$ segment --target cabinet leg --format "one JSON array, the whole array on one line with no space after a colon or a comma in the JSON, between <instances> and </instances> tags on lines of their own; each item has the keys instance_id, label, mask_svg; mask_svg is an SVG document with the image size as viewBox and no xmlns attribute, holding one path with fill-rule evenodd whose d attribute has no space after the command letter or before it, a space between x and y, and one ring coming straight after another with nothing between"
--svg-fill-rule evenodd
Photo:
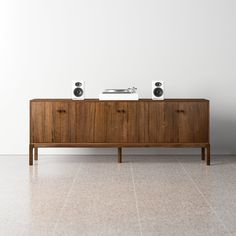
<instances>
[{"instance_id":1,"label":"cabinet leg","mask_svg":"<svg viewBox=\"0 0 236 236\"><path fill-rule=\"evenodd\" d=\"M202 160L205 160L205 147L202 147L201 150L201 156Z\"/></svg>"},{"instance_id":2,"label":"cabinet leg","mask_svg":"<svg viewBox=\"0 0 236 236\"><path fill-rule=\"evenodd\" d=\"M38 159L38 147L35 147L34 150L34 160L37 161Z\"/></svg>"},{"instance_id":3,"label":"cabinet leg","mask_svg":"<svg viewBox=\"0 0 236 236\"><path fill-rule=\"evenodd\" d=\"M118 149L118 163L122 163L122 149L120 146Z\"/></svg>"},{"instance_id":4,"label":"cabinet leg","mask_svg":"<svg viewBox=\"0 0 236 236\"><path fill-rule=\"evenodd\" d=\"M207 147L207 157L206 164L209 165L210 165L210 143Z\"/></svg>"},{"instance_id":5,"label":"cabinet leg","mask_svg":"<svg viewBox=\"0 0 236 236\"><path fill-rule=\"evenodd\" d=\"M33 165L33 148L34 148L33 144L30 144L29 147L29 165Z\"/></svg>"}]
</instances>

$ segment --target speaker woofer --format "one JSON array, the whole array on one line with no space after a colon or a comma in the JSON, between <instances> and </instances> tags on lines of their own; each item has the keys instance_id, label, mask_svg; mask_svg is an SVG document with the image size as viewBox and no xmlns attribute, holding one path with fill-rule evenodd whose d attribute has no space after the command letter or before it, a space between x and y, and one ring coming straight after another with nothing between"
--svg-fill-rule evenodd
<instances>
[{"instance_id":1,"label":"speaker woofer","mask_svg":"<svg viewBox=\"0 0 236 236\"><path fill-rule=\"evenodd\" d=\"M74 95L77 97L81 97L83 94L83 90L80 88L75 88L74 91Z\"/></svg>"},{"instance_id":2,"label":"speaker woofer","mask_svg":"<svg viewBox=\"0 0 236 236\"><path fill-rule=\"evenodd\" d=\"M163 89L159 88L155 88L153 92L153 94L157 97L161 97L163 94Z\"/></svg>"}]
</instances>

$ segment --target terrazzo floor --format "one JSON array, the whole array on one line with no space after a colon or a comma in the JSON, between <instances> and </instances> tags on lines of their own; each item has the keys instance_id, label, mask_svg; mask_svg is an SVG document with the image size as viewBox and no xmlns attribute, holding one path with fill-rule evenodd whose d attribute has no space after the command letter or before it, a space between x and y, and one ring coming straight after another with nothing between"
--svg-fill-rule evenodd
<instances>
[{"instance_id":1,"label":"terrazzo floor","mask_svg":"<svg viewBox=\"0 0 236 236\"><path fill-rule=\"evenodd\" d=\"M29 168L27 156L0 156L0 236L34 236L55 235L98 236L114 236L118 235L125 236L201 236L236 236L236 156L218 156L212 157L212 166L207 166L200 160L200 156L125 156L122 164L116 163L116 156L39 156L39 161Z\"/></svg>"}]
</instances>

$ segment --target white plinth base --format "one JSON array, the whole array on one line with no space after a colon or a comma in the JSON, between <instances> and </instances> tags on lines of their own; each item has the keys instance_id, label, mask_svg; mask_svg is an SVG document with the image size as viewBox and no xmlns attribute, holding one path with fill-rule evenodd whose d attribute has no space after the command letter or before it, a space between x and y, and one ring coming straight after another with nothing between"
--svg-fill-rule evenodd
<instances>
[{"instance_id":1,"label":"white plinth base","mask_svg":"<svg viewBox=\"0 0 236 236\"><path fill-rule=\"evenodd\" d=\"M103 93L99 94L99 100L137 100L139 99L138 94L139 93L123 94L101 94Z\"/></svg>"}]
</instances>

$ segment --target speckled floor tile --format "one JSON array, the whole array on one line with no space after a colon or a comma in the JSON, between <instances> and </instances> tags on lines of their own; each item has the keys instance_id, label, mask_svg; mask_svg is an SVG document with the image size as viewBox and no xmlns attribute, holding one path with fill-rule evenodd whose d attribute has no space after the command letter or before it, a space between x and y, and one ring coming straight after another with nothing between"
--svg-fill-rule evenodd
<instances>
[{"instance_id":1,"label":"speckled floor tile","mask_svg":"<svg viewBox=\"0 0 236 236\"><path fill-rule=\"evenodd\" d=\"M174 159L162 157L145 163L139 160L132 163L133 173L135 184L135 189L137 197L137 201L141 223L143 235L220 235L225 235L229 234L229 231L212 210L194 184L186 171L183 169L182 164Z\"/></svg>"},{"instance_id":2,"label":"speckled floor tile","mask_svg":"<svg viewBox=\"0 0 236 236\"><path fill-rule=\"evenodd\" d=\"M173 235L190 236L236 236L236 206L235 202L236 190L236 157L213 157L211 166L207 167L199 156L125 156L123 164L118 164L115 156L40 156L39 161L29 168L27 156L0 156L0 235L23 236L91 235L112 236L120 235L125 236L145 236L154 235L169 236Z\"/></svg>"},{"instance_id":3,"label":"speckled floor tile","mask_svg":"<svg viewBox=\"0 0 236 236\"><path fill-rule=\"evenodd\" d=\"M25 236L26 234L24 225L16 223L17 222L12 223L14 222L4 222L1 218L0 223L0 235L4 235L5 236L5 235L16 236Z\"/></svg>"},{"instance_id":4,"label":"speckled floor tile","mask_svg":"<svg viewBox=\"0 0 236 236\"><path fill-rule=\"evenodd\" d=\"M140 229L136 206L132 178L129 164L123 165L112 162L102 162L101 160L92 165L85 163L81 164L81 169L77 176L59 220L55 230L56 235L79 235L77 234L86 235L140 235Z\"/></svg>"},{"instance_id":5,"label":"speckled floor tile","mask_svg":"<svg viewBox=\"0 0 236 236\"><path fill-rule=\"evenodd\" d=\"M191 162L185 158L181 158L180 161L185 171L190 177L193 183L199 191L207 203L212 209L218 217L224 223L231 233L236 232L236 205L235 201L236 191L236 162L235 158L231 156L223 157L218 156L214 158L214 160L210 169L203 165L196 164L196 160Z\"/></svg>"}]
</instances>

